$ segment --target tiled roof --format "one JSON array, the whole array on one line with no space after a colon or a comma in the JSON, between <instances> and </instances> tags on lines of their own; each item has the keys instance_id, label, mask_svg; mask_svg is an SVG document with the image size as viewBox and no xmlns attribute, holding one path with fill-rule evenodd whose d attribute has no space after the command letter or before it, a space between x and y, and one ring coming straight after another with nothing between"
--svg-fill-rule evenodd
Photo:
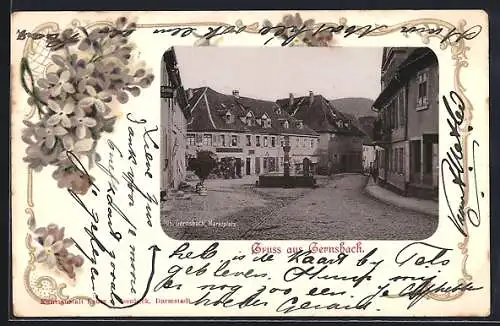
<instances>
[{"instance_id":1,"label":"tiled roof","mask_svg":"<svg viewBox=\"0 0 500 326\"><path fill-rule=\"evenodd\" d=\"M293 103L291 103L289 98L277 100L277 102L281 107L295 118L302 120L304 123L317 132L326 132L355 135L364 135L364 133L357 128L353 122L352 118L338 110L321 95L311 95L308 96L293 98Z\"/></svg>"},{"instance_id":2,"label":"tiled roof","mask_svg":"<svg viewBox=\"0 0 500 326\"><path fill-rule=\"evenodd\" d=\"M274 102L238 96L222 94L208 87L192 89L193 95L189 100L192 118L188 122L188 131L217 131L252 132L257 133L280 134L316 135L318 134L304 123L299 129L299 121L291 116ZM264 113L271 121L271 127L265 128L255 123L250 126L244 123L241 119L247 116L250 112L255 119L263 117ZM227 122L226 115L229 113L232 117L231 121ZM284 121L288 121L289 127L284 128Z\"/></svg>"}]
</instances>

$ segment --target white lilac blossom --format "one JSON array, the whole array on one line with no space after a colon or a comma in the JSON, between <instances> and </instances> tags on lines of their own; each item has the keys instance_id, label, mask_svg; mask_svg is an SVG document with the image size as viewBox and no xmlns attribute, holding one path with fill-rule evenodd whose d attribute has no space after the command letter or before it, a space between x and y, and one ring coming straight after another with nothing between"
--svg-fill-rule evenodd
<instances>
[{"instance_id":1,"label":"white lilac blossom","mask_svg":"<svg viewBox=\"0 0 500 326\"><path fill-rule=\"evenodd\" d=\"M72 118L73 122L72 123L76 128L76 135L78 139L82 139L85 138L89 131L89 128L94 127L96 124L96 120L90 117L86 116L84 111L80 109L79 109L75 111L75 115Z\"/></svg>"},{"instance_id":2,"label":"white lilac blossom","mask_svg":"<svg viewBox=\"0 0 500 326\"><path fill-rule=\"evenodd\" d=\"M74 111L75 105L73 101L69 100L64 103L62 107L59 103L53 100L48 100L48 107L54 112L47 120L47 124L50 126L54 126L60 123L63 127L67 128L71 128L71 121L70 116Z\"/></svg>"},{"instance_id":3,"label":"white lilac blossom","mask_svg":"<svg viewBox=\"0 0 500 326\"><path fill-rule=\"evenodd\" d=\"M23 87L29 95L28 104L38 110L37 121L25 121L26 127L22 133L22 138L27 144L26 155L23 159L34 171L41 171L44 167L53 166L57 168L53 175L59 187L75 189L79 193L84 194L90 186L92 178L81 178L80 173L67 158L68 149L78 157L89 157L89 166L93 166L97 142L103 133L113 132L116 116L111 115L111 103L126 103L133 97L139 96L142 88L150 87L155 77L143 66L139 67L133 56L134 46L130 41L130 35L135 31L136 24L121 16L113 26L96 26L89 28L67 29L49 46L52 52L50 58L55 68L42 77L35 80L31 72L27 59L23 59L21 66L22 81Z\"/></svg>"},{"instance_id":4,"label":"white lilac blossom","mask_svg":"<svg viewBox=\"0 0 500 326\"><path fill-rule=\"evenodd\" d=\"M76 275L74 269L83 265L84 261L83 257L79 255L75 255L67 250L75 243L71 238L65 238L65 228L54 224L50 224L46 227L42 227L36 228L35 224L30 226L32 230L31 234L35 247L37 250L35 258L36 262L44 264L50 268L54 268L56 267L67 274L70 278L74 279Z\"/></svg>"}]
</instances>

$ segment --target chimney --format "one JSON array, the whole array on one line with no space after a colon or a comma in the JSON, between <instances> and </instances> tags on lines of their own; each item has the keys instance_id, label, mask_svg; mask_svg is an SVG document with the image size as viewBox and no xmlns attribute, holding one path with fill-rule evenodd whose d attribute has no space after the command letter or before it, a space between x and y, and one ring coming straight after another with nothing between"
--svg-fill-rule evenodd
<instances>
[{"instance_id":1,"label":"chimney","mask_svg":"<svg viewBox=\"0 0 500 326\"><path fill-rule=\"evenodd\" d=\"M293 106L294 102L294 97L293 93L289 93L289 107L291 108Z\"/></svg>"},{"instance_id":2,"label":"chimney","mask_svg":"<svg viewBox=\"0 0 500 326\"><path fill-rule=\"evenodd\" d=\"M235 98L239 98L239 90L233 90L233 92L232 93Z\"/></svg>"},{"instance_id":3,"label":"chimney","mask_svg":"<svg viewBox=\"0 0 500 326\"><path fill-rule=\"evenodd\" d=\"M187 90L187 94L188 100L192 100L190 99L192 98L194 94L193 95L193 90L194 89L190 88Z\"/></svg>"},{"instance_id":4,"label":"chimney","mask_svg":"<svg viewBox=\"0 0 500 326\"><path fill-rule=\"evenodd\" d=\"M309 100L311 105L313 104L314 100L314 95L313 91L310 91L309 94Z\"/></svg>"}]
</instances>

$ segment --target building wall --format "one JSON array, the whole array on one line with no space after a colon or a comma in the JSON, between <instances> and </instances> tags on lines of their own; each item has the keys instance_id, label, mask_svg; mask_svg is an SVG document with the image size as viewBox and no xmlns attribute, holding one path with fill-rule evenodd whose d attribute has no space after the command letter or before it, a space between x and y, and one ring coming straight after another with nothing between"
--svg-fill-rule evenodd
<instances>
[{"instance_id":1,"label":"building wall","mask_svg":"<svg viewBox=\"0 0 500 326\"><path fill-rule=\"evenodd\" d=\"M318 163L319 158L317 151L319 144L319 137L306 137L294 135L287 135L289 138L290 151L289 153L291 165L291 171L295 168L295 172L299 174L302 169L303 160L307 158L314 164Z\"/></svg>"},{"instance_id":2,"label":"building wall","mask_svg":"<svg viewBox=\"0 0 500 326\"><path fill-rule=\"evenodd\" d=\"M186 163L185 159L186 149L186 145L187 119L175 97L171 98L161 98L161 112L160 116L161 122L161 148L160 152L162 175L161 186L161 190L176 189L185 178L186 174ZM165 61L162 59L162 86L173 86L173 82L170 80L166 71L167 67Z\"/></svg>"},{"instance_id":3,"label":"building wall","mask_svg":"<svg viewBox=\"0 0 500 326\"><path fill-rule=\"evenodd\" d=\"M428 107L425 109L417 109L417 96L418 90L417 79L417 75L410 79L408 86L408 138L420 137L423 134L438 134L439 126L438 112L439 86L439 75L438 64L436 63L426 68L429 77L428 82L429 82L428 93Z\"/></svg>"},{"instance_id":4,"label":"building wall","mask_svg":"<svg viewBox=\"0 0 500 326\"><path fill-rule=\"evenodd\" d=\"M387 103L381 113L384 126L390 129L390 139L385 151L379 151L378 157L379 177L392 186L406 193L413 184L422 184L425 179L429 186L437 187L438 181L437 139L438 129L438 109L439 87L438 64L434 63L430 66L415 72L405 85ZM426 91L427 102L423 103L418 101L419 87L419 75L425 71L427 84ZM423 141L425 135L434 135L432 146L432 156L424 153ZM427 160L432 160L432 172L424 174L424 165ZM415 172L411 165L419 164L419 170ZM415 151L419 152L417 158L414 157ZM421 147L414 148L415 144ZM390 112L395 109L395 114ZM412 162L419 159L418 163Z\"/></svg>"},{"instance_id":5,"label":"building wall","mask_svg":"<svg viewBox=\"0 0 500 326\"><path fill-rule=\"evenodd\" d=\"M388 165L387 166L386 182L399 189L402 191L406 191L406 184L409 180L408 181L409 171L409 145L408 141L393 142L390 147L386 153Z\"/></svg>"},{"instance_id":6,"label":"building wall","mask_svg":"<svg viewBox=\"0 0 500 326\"><path fill-rule=\"evenodd\" d=\"M321 133L319 137L319 142L317 151L318 157L318 163L319 167L323 169L327 169L329 165L330 160L329 149L330 133Z\"/></svg>"},{"instance_id":7,"label":"building wall","mask_svg":"<svg viewBox=\"0 0 500 326\"><path fill-rule=\"evenodd\" d=\"M187 156L191 157L195 157L197 151L203 150L207 150L216 154L218 159L227 158L240 158L243 164L242 169L242 175L247 174L247 164L250 163L250 175L261 174L268 172L283 172L284 166L284 154L283 147L285 144L285 135L267 134L259 134L232 132L224 132L187 132L186 141ZM310 159L312 163L316 163L315 154L317 150L318 140L318 136L307 136L287 135L291 148L289 153L292 165L292 171L295 164L301 164L303 159L306 157ZM248 135L251 139L248 143ZM233 141L235 135L235 143Z\"/></svg>"},{"instance_id":8,"label":"building wall","mask_svg":"<svg viewBox=\"0 0 500 326\"><path fill-rule=\"evenodd\" d=\"M162 99L161 111L162 127L162 147L161 154L163 171L162 176L162 189L176 189L184 179L186 174L186 163L185 159L186 149L186 131L187 121L181 109L173 99Z\"/></svg>"},{"instance_id":9,"label":"building wall","mask_svg":"<svg viewBox=\"0 0 500 326\"><path fill-rule=\"evenodd\" d=\"M363 145L362 148L363 152L362 157L362 162L363 168L365 171L369 171L370 167L371 168L375 161L376 155L376 151L374 146L370 145Z\"/></svg>"},{"instance_id":10,"label":"building wall","mask_svg":"<svg viewBox=\"0 0 500 326\"><path fill-rule=\"evenodd\" d=\"M343 135L337 134L331 134L330 137L328 149L329 156L333 164L334 172L360 172L362 169L362 138L358 136Z\"/></svg>"},{"instance_id":11,"label":"building wall","mask_svg":"<svg viewBox=\"0 0 500 326\"><path fill-rule=\"evenodd\" d=\"M363 149L362 138L358 136L344 135L332 133L321 133L319 139L319 144L317 152L319 168L326 171L341 172L360 172L362 169L362 157Z\"/></svg>"}]
</instances>

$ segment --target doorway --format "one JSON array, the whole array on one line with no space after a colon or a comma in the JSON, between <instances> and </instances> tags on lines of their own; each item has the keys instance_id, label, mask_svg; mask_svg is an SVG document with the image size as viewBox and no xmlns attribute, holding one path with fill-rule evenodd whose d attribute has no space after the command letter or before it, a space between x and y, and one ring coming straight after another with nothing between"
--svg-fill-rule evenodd
<instances>
[{"instance_id":1,"label":"doorway","mask_svg":"<svg viewBox=\"0 0 500 326\"><path fill-rule=\"evenodd\" d=\"M412 140L410 143L410 182L415 183L420 183L421 181L421 140Z\"/></svg>"},{"instance_id":2,"label":"doorway","mask_svg":"<svg viewBox=\"0 0 500 326\"><path fill-rule=\"evenodd\" d=\"M242 176L242 162L241 158L236 158L235 165L236 174L240 179Z\"/></svg>"},{"instance_id":3,"label":"doorway","mask_svg":"<svg viewBox=\"0 0 500 326\"><path fill-rule=\"evenodd\" d=\"M250 175L251 173L251 160L250 158L246 158L246 165L245 163L246 169L246 175Z\"/></svg>"}]
</instances>

